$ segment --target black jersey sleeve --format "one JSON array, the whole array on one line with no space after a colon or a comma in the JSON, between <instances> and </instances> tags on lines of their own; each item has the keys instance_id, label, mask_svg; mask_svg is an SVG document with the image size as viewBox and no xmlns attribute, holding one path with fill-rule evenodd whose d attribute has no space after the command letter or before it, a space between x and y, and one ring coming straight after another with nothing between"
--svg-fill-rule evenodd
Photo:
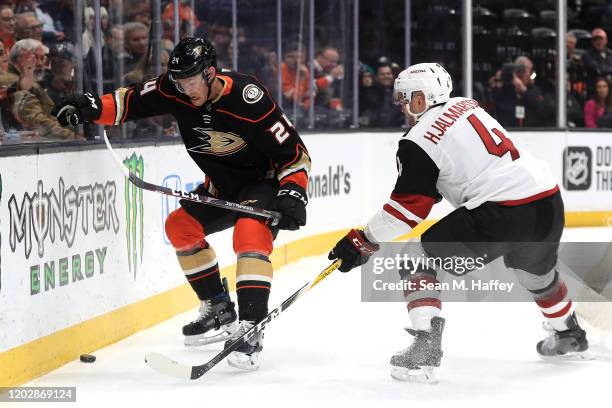
<instances>
[{"instance_id":1,"label":"black jersey sleeve","mask_svg":"<svg viewBox=\"0 0 612 408\"><path fill-rule=\"evenodd\" d=\"M431 210L432 206L442 198L436 187L439 174L439 169L433 161L421 147L411 140L404 139L400 141L396 158L397 162L398 174L397 180L389 201L383 208L386 212L408 224L413 228L418 224L417 220L425 219Z\"/></svg>"},{"instance_id":2,"label":"black jersey sleeve","mask_svg":"<svg viewBox=\"0 0 612 408\"><path fill-rule=\"evenodd\" d=\"M177 96L172 85L164 74L160 76L138 84L127 87L118 88L118 89L101 97L102 105L102 113L96 123L106 125L117 125L124 122L168 113L172 113L174 104L177 102L192 105Z\"/></svg>"}]
</instances>

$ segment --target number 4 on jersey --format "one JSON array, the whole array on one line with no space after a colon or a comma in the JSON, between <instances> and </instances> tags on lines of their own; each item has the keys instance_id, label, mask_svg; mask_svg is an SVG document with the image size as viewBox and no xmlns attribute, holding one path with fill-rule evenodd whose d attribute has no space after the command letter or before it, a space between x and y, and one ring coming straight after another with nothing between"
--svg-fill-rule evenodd
<instances>
[{"instance_id":1,"label":"number 4 on jersey","mask_svg":"<svg viewBox=\"0 0 612 408\"><path fill-rule=\"evenodd\" d=\"M269 130L275 137L280 145L291 135L286 129L285 123L283 125L283 120L289 127L294 128L293 124L291 122L288 117L284 114L282 114L282 120L275 122Z\"/></svg>"},{"instance_id":2,"label":"number 4 on jersey","mask_svg":"<svg viewBox=\"0 0 612 408\"><path fill-rule=\"evenodd\" d=\"M509 151L513 161L519 158L520 154L510 139L503 134L499 129L495 128L491 130L502 142L497 143L495 139L476 115L472 114L467 119L468 121L473 127L484 144L489 153L496 156L501 157Z\"/></svg>"}]
</instances>

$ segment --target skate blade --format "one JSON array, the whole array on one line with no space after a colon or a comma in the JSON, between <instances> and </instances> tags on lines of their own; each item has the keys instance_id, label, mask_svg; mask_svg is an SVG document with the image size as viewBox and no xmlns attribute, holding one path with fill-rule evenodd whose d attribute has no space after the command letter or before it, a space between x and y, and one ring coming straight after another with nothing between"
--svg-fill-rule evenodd
<instances>
[{"instance_id":1,"label":"skate blade","mask_svg":"<svg viewBox=\"0 0 612 408\"><path fill-rule=\"evenodd\" d=\"M232 339L238 328L238 325L234 322L227 325L222 326L219 333L212 335L208 335L206 333L199 335L189 336L185 336L184 345L188 347L198 347L206 345L220 342L224 342Z\"/></svg>"},{"instance_id":2,"label":"skate blade","mask_svg":"<svg viewBox=\"0 0 612 408\"><path fill-rule=\"evenodd\" d=\"M397 380L409 382L434 384L439 383L434 371L434 367L428 366L424 366L418 369L409 369L405 367L391 366L391 377Z\"/></svg>"},{"instance_id":3,"label":"skate blade","mask_svg":"<svg viewBox=\"0 0 612 408\"><path fill-rule=\"evenodd\" d=\"M232 352L228 358L228 364L233 367L246 371L254 371L258 370L259 366L258 361L258 351L250 355L250 356L243 353L237 352Z\"/></svg>"},{"instance_id":4,"label":"skate blade","mask_svg":"<svg viewBox=\"0 0 612 408\"><path fill-rule=\"evenodd\" d=\"M540 356L541 359L548 362L555 362L576 361L588 361L593 360L597 357L589 350L581 352L573 352L555 356Z\"/></svg>"}]
</instances>

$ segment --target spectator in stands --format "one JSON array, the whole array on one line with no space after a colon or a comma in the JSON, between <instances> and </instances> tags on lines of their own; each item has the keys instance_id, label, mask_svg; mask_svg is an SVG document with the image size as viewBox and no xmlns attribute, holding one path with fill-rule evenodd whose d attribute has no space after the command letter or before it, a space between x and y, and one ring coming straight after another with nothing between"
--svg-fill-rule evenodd
<instances>
[{"instance_id":1,"label":"spectator in stands","mask_svg":"<svg viewBox=\"0 0 612 408\"><path fill-rule=\"evenodd\" d=\"M8 68L8 51L5 47L4 44L0 38L0 72L6 72Z\"/></svg>"},{"instance_id":2,"label":"spectator in stands","mask_svg":"<svg viewBox=\"0 0 612 408\"><path fill-rule=\"evenodd\" d=\"M43 38L43 24L39 21L34 12L27 11L16 15L16 22L15 35L17 40L29 38L37 40L42 42Z\"/></svg>"},{"instance_id":3,"label":"spectator in stands","mask_svg":"<svg viewBox=\"0 0 612 408\"><path fill-rule=\"evenodd\" d=\"M133 139L146 138L152 138L159 134L161 128L161 135L172 137L177 136L176 123L171 114L142 119L124 124L126 126L129 137ZM125 79L126 84L131 84L140 83L148 79L156 76L154 69L154 65L151 60L151 55L147 61L144 57L133 70L126 74ZM160 55L162 74L167 71L170 53L166 50L162 50Z\"/></svg>"},{"instance_id":4,"label":"spectator in stands","mask_svg":"<svg viewBox=\"0 0 612 408\"><path fill-rule=\"evenodd\" d=\"M126 21L140 23L145 25L148 29L151 25L151 7L149 1L135 0L124 0L124 6Z\"/></svg>"},{"instance_id":5,"label":"spectator in stands","mask_svg":"<svg viewBox=\"0 0 612 408\"><path fill-rule=\"evenodd\" d=\"M296 42L284 47L285 54L281 66L283 105L286 110L296 115L303 114L309 109L310 103L310 92L312 92L309 71L305 64L306 49L304 45Z\"/></svg>"},{"instance_id":6,"label":"spectator in stands","mask_svg":"<svg viewBox=\"0 0 612 408\"><path fill-rule=\"evenodd\" d=\"M393 90L394 82L393 69L390 63L385 63L378 66L376 72L376 80L372 88L371 95L366 103L370 103L369 121L371 127L401 127L404 123L404 114L393 105Z\"/></svg>"},{"instance_id":7,"label":"spectator in stands","mask_svg":"<svg viewBox=\"0 0 612 408\"><path fill-rule=\"evenodd\" d=\"M146 54L148 50L148 30L147 26L139 22L127 22L123 27L125 43L124 41L124 47L127 56L126 61L125 72L128 72L134 69L138 63Z\"/></svg>"},{"instance_id":8,"label":"spectator in stands","mask_svg":"<svg viewBox=\"0 0 612 408\"><path fill-rule=\"evenodd\" d=\"M95 13L93 7L86 7L84 11L84 18L85 28L82 36L83 52L83 56L87 56L95 42ZM104 47L105 43L105 31L108 26L108 13L105 7L100 8L102 36L101 46Z\"/></svg>"},{"instance_id":9,"label":"spectator in stands","mask_svg":"<svg viewBox=\"0 0 612 408\"><path fill-rule=\"evenodd\" d=\"M317 51L314 63L314 71L316 91L317 92L315 102L316 106L323 107L329 109L338 110L342 110L342 102L340 98L340 82L344 77L344 68L342 64L339 64L340 56L338 49L334 47L328 46Z\"/></svg>"},{"instance_id":10,"label":"spectator in stands","mask_svg":"<svg viewBox=\"0 0 612 408\"><path fill-rule=\"evenodd\" d=\"M554 112L550 112L550 104L546 104L542 91L534 82L532 78L533 72L533 64L528 57L520 56L515 60L514 64L505 64L489 81L496 118L505 127L533 127L554 125Z\"/></svg>"},{"instance_id":11,"label":"spectator in stands","mask_svg":"<svg viewBox=\"0 0 612 408\"><path fill-rule=\"evenodd\" d=\"M63 33L66 41L73 43L76 42L74 16L74 6L76 2L73 0L39 0L41 9L45 12L50 15L53 20L56 30L57 31Z\"/></svg>"},{"instance_id":12,"label":"spectator in stands","mask_svg":"<svg viewBox=\"0 0 612 408\"><path fill-rule=\"evenodd\" d=\"M577 97L579 101L583 102L586 96L586 85L587 77L582 57L576 51L577 37L571 32L567 32L567 73L570 83L570 91Z\"/></svg>"},{"instance_id":13,"label":"spectator in stands","mask_svg":"<svg viewBox=\"0 0 612 408\"><path fill-rule=\"evenodd\" d=\"M586 102L584 108L584 120L586 128L598 128L598 120L603 117L606 112L612 110L612 98L610 92L610 82L605 78L601 77L596 79L595 84L595 90L594 97Z\"/></svg>"},{"instance_id":14,"label":"spectator in stands","mask_svg":"<svg viewBox=\"0 0 612 408\"><path fill-rule=\"evenodd\" d=\"M108 93L119 87L123 84L122 80L127 72L126 68L129 58L124 49L124 34L122 26L117 25L110 29L110 37L105 43L101 50L102 62L103 93ZM85 89L95 91L97 91L95 53L93 47L85 58L84 65L84 77Z\"/></svg>"},{"instance_id":15,"label":"spectator in stands","mask_svg":"<svg viewBox=\"0 0 612 408\"><path fill-rule=\"evenodd\" d=\"M182 32L185 29L190 27L194 30L200 26L200 22L196 16L189 2L183 0L179 2L179 23ZM162 21L166 21L170 22L169 30L174 32L174 6L173 2L169 2L165 8L162 14ZM181 39L188 33L181 33Z\"/></svg>"},{"instance_id":16,"label":"spectator in stands","mask_svg":"<svg viewBox=\"0 0 612 408\"><path fill-rule=\"evenodd\" d=\"M45 46L39 41L32 39L24 39L16 42L9 55L9 63L19 74L19 79L13 86L13 90L9 89L9 93L12 97L12 113L17 122L24 128L37 131L43 137L49 138L71 140L84 138L68 128L61 127L54 116L49 115L54 103L46 92L37 82L36 71L44 68Z\"/></svg>"},{"instance_id":17,"label":"spectator in stands","mask_svg":"<svg viewBox=\"0 0 612 408\"><path fill-rule=\"evenodd\" d=\"M584 126L584 117L582 105L575 92L572 91L572 85L568 75L566 80L567 102L566 116L567 118L567 126L572 128Z\"/></svg>"},{"instance_id":18,"label":"spectator in stands","mask_svg":"<svg viewBox=\"0 0 612 408\"><path fill-rule=\"evenodd\" d=\"M608 79L612 78L612 51L607 46L608 43L607 34L602 28L595 28L592 32L592 46L585 54L583 58L584 64L587 70L590 88L589 92L594 92L595 80L600 77L608 77Z\"/></svg>"},{"instance_id":19,"label":"spectator in stands","mask_svg":"<svg viewBox=\"0 0 612 408\"><path fill-rule=\"evenodd\" d=\"M375 96L373 95L374 87L374 72L372 68L366 64L362 64L359 73L360 77L359 86L359 124L362 126L370 126L371 118L375 109Z\"/></svg>"},{"instance_id":20,"label":"spectator in stands","mask_svg":"<svg viewBox=\"0 0 612 408\"><path fill-rule=\"evenodd\" d=\"M53 18L39 7L39 3L34 0L22 0L19 4L17 11L17 15L26 12L33 12L38 20L43 24L42 29L42 34L43 42L50 42L63 41L65 37L64 33L55 29Z\"/></svg>"},{"instance_id":21,"label":"spectator in stands","mask_svg":"<svg viewBox=\"0 0 612 408\"><path fill-rule=\"evenodd\" d=\"M11 5L7 4L0 4L0 39L3 43L5 47L7 53L9 52L15 42L15 18L13 9Z\"/></svg>"},{"instance_id":22,"label":"spectator in stands","mask_svg":"<svg viewBox=\"0 0 612 408\"><path fill-rule=\"evenodd\" d=\"M51 46L49 51L50 67L49 73L45 76L44 83L44 88L55 105L57 105L61 102L61 98L69 94L74 93L74 80L75 56L73 46L69 43L59 43Z\"/></svg>"}]
</instances>

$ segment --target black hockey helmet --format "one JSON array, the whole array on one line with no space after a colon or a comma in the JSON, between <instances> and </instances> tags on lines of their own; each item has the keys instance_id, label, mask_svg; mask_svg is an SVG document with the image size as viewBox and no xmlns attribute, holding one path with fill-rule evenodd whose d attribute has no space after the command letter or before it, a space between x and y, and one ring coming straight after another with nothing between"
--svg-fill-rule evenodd
<instances>
[{"instance_id":1,"label":"black hockey helmet","mask_svg":"<svg viewBox=\"0 0 612 408\"><path fill-rule=\"evenodd\" d=\"M207 39L196 37L185 37L175 47L170 56L168 67L169 78L174 81L175 79L191 77L203 72L208 83L214 79L209 75L208 68L211 67L217 68L217 63L216 52L213 45Z\"/></svg>"}]
</instances>

